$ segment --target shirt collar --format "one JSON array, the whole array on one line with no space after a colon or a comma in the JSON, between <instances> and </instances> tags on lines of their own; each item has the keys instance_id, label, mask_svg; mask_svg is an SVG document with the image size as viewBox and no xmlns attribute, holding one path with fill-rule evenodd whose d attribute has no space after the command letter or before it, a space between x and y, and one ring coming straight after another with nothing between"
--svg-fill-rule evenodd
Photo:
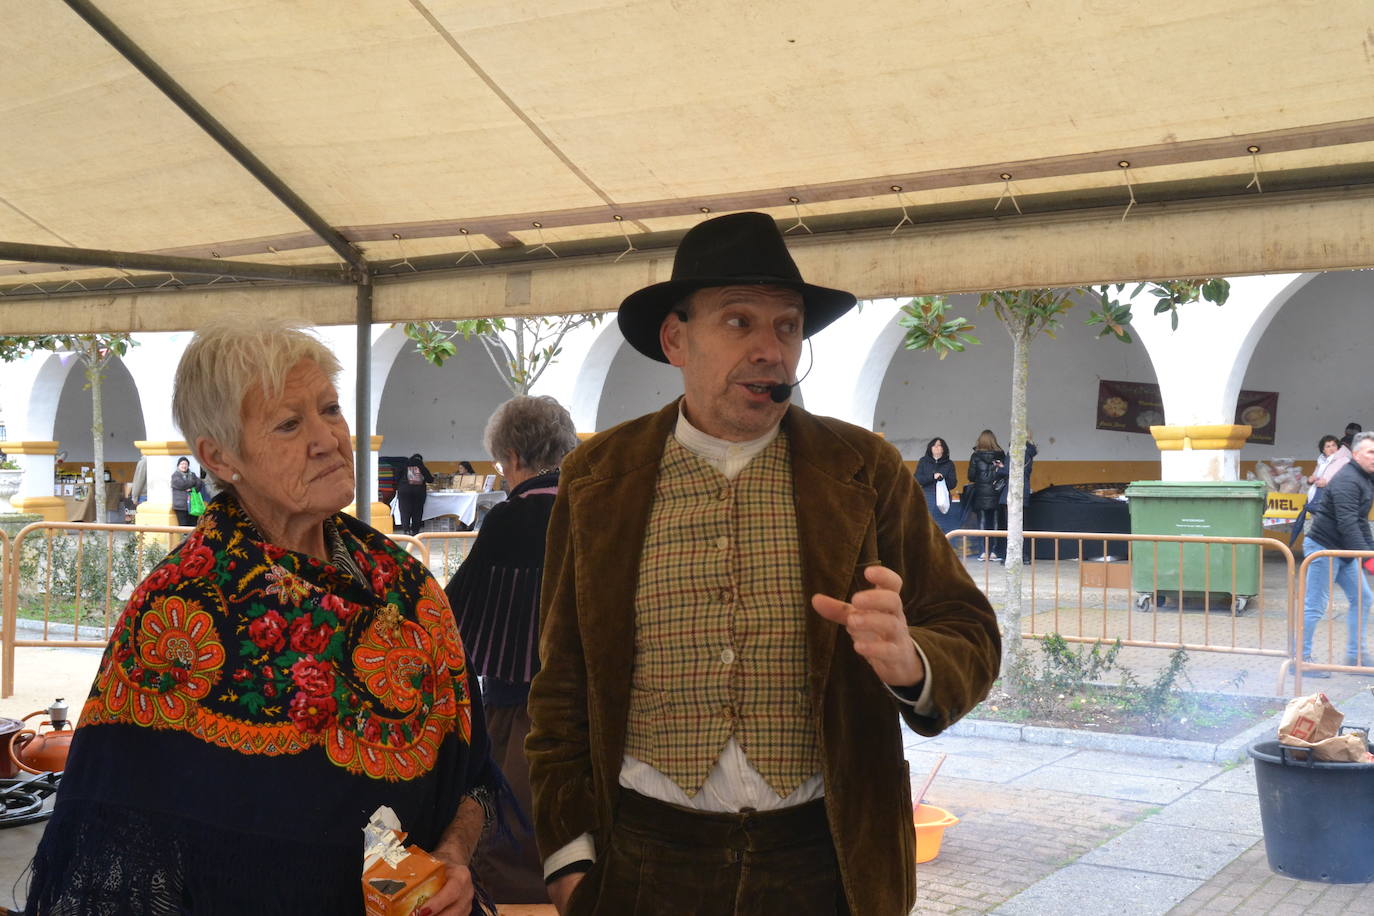
<instances>
[{"instance_id":1,"label":"shirt collar","mask_svg":"<svg viewBox=\"0 0 1374 916\"><path fill-rule=\"evenodd\" d=\"M778 435L780 424L775 425L764 435L746 442L737 442L716 438L705 433L693 426L686 417L682 402L679 402L678 418L674 434L678 442L685 448L699 457L712 462L722 462L733 459L748 460L764 450Z\"/></svg>"}]
</instances>

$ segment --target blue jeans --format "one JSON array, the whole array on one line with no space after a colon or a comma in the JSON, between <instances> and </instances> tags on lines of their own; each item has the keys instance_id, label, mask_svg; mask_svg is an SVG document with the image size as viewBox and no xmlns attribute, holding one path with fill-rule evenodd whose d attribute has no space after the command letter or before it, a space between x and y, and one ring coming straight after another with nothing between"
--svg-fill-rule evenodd
<instances>
[{"instance_id":1,"label":"blue jeans","mask_svg":"<svg viewBox=\"0 0 1374 916\"><path fill-rule=\"evenodd\" d=\"M1368 631L1371 607L1374 607L1374 592L1359 565L1361 561L1357 558L1317 557L1309 565L1304 605L1303 656L1310 658L1315 627L1324 617L1329 596L1330 564L1336 563L1334 580L1345 593L1350 606L1347 616L1347 657L1353 658L1360 653L1360 617L1364 616L1364 630ZM1305 544L1305 552L1309 553L1326 549L1308 535ZM1368 665L1374 663L1370 653L1364 652L1363 664ZM1355 593L1357 580L1359 584L1360 594Z\"/></svg>"}]
</instances>

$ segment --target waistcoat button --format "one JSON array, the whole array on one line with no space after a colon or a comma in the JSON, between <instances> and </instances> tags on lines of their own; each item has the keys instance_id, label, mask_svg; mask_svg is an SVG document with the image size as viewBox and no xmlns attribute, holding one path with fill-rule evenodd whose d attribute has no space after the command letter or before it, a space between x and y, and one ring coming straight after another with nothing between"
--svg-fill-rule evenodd
<instances>
[{"instance_id":1,"label":"waistcoat button","mask_svg":"<svg viewBox=\"0 0 1374 916\"><path fill-rule=\"evenodd\" d=\"M720 656L722 663L727 665L732 664L736 657L734 650L730 647L726 647L721 653Z\"/></svg>"}]
</instances>

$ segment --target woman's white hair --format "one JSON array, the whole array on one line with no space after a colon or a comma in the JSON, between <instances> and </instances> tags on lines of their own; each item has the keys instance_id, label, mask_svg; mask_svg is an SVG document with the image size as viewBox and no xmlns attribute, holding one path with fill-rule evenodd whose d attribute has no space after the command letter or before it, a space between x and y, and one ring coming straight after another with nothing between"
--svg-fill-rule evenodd
<instances>
[{"instance_id":1,"label":"woman's white hair","mask_svg":"<svg viewBox=\"0 0 1374 916\"><path fill-rule=\"evenodd\" d=\"M173 419L194 452L196 442L203 437L236 454L242 453L242 407L250 392L269 401L282 395L287 374L302 360L312 360L333 383L342 369L334 353L299 321L260 315L232 314L210 320L197 331L182 356L175 375L172 402Z\"/></svg>"}]
</instances>

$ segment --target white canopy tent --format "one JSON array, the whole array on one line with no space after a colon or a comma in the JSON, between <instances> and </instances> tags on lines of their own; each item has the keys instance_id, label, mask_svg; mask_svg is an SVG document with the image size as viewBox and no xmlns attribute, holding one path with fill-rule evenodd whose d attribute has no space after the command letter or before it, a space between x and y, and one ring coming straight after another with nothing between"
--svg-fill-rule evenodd
<instances>
[{"instance_id":1,"label":"white canopy tent","mask_svg":"<svg viewBox=\"0 0 1374 916\"><path fill-rule=\"evenodd\" d=\"M883 0L857 6L790 0L671 2L664 0L542 0L538 3L461 0L241 0L2 0L0 13L0 258L0 330L181 329L200 308L270 298L323 324L354 321L353 279L372 273L376 319L603 309L670 268L664 252L702 213L764 208L789 227L808 274L868 296L1100 280L1354 267L1372 263L1369 195L1374 186L1374 4L1244 0L1142 4L1104 0L923 3ZM228 281L154 258L125 273L84 263L113 252L222 261L225 275L305 265L321 268L290 280ZM168 97L196 104L290 196L286 204ZM168 83L160 86L135 66L160 68ZM109 20L105 36L81 17Z\"/></svg>"}]
</instances>

